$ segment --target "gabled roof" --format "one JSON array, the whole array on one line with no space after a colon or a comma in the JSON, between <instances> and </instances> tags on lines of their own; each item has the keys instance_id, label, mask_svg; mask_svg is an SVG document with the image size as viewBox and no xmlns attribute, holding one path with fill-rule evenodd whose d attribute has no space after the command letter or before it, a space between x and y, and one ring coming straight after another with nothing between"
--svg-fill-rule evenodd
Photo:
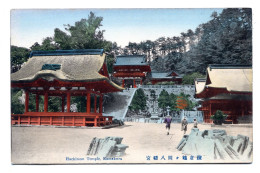
<instances>
[{"instance_id":1,"label":"gabled roof","mask_svg":"<svg viewBox=\"0 0 260 173\"><path fill-rule=\"evenodd\" d=\"M34 51L31 53L31 57L20 70L15 73L11 74L11 82L31 82L43 77L52 77L59 80L64 81L69 81L74 82L72 81L82 82L101 81L105 80L106 81L118 89L120 90L124 89L110 81L106 76L101 75L99 72L102 67L104 63L105 58L105 54L100 50L63 50L61 51ZM41 68L47 65L60 65L60 68L54 70L47 68Z\"/></svg>"},{"instance_id":2,"label":"gabled roof","mask_svg":"<svg viewBox=\"0 0 260 173\"><path fill-rule=\"evenodd\" d=\"M204 89L206 82L206 78L199 78L195 79L195 84L196 94L202 92Z\"/></svg>"},{"instance_id":3,"label":"gabled roof","mask_svg":"<svg viewBox=\"0 0 260 173\"><path fill-rule=\"evenodd\" d=\"M154 79L171 79L175 77L180 77L178 76L172 76L173 72L175 75L179 75L177 73L172 71L170 72L164 72L152 71L151 74L151 78Z\"/></svg>"},{"instance_id":4,"label":"gabled roof","mask_svg":"<svg viewBox=\"0 0 260 173\"><path fill-rule=\"evenodd\" d=\"M253 77L252 70L252 66L248 65L209 65L207 69L207 76L205 84L205 86L202 91L200 87L198 84L199 89L196 89L196 94L201 94L199 93L203 92L205 87L216 88L225 88L227 91L232 92L252 92L252 81Z\"/></svg>"},{"instance_id":5,"label":"gabled roof","mask_svg":"<svg viewBox=\"0 0 260 173\"><path fill-rule=\"evenodd\" d=\"M116 57L116 61L114 65L115 66L136 66L134 65L141 66L148 65L148 63L147 63L144 55L125 55L123 56L118 56Z\"/></svg>"},{"instance_id":6,"label":"gabled roof","mask_svg":"<svg viewBox=\"0 0 260 173\"><path fill-rule=\"evenodd\" d=\"M170 76L169 73L170 72L158 72L152 71L151 74L151 78L154 79L172 79L173 77L174 76Z\"/></svg>"}]
</instances>

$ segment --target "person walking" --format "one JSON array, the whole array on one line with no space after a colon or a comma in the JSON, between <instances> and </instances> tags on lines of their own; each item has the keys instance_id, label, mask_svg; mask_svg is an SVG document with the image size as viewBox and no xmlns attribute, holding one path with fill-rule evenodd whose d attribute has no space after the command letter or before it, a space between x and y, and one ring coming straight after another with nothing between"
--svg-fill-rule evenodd
<instances>
[{"instance_id":1,"label":"person walking","mask_svg":"<svg viewBox=\"0 0 260 173\"><path fill-rule=\"evenodd\" d=\"M166 116L165 120L164 118L164 122L166 125L167 135L169 135L170 127L172 119L171 116L167 115L169 116Z\"/></svg>"},{"instance_id":2,"label":"person walking","mask_svg":"<svg viewBox=\"0 0 260 173\"><path fill-rule=\"evenodd\" d=\"M183 130L185 135L185 132L186 134L187 128L188 123L185 116L184 118L181 122L182 127L181 128L182 132Z\"/></svg>"},{"instance_id":3,"label":"person walking","mask_svg":"<svg viewBox=\"0 0 260 173\"><path fill-rule=\"evenodd\" d=\"M198 128L198 123L195 117L194 120L193 128Z\"/></svg>"}]
</instances>

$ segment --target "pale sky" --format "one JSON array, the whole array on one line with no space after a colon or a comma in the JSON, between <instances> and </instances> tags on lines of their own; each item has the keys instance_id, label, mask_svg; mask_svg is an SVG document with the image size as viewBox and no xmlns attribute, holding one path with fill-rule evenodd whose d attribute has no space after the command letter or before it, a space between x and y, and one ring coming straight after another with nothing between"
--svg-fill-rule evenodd
<instances>
[{"instance_id":1,"label":"pale sky","mask_svg":"<svg viewBox=\"0 0 260 173\"><path fill-rule=\"evenodd\" d=\"M101 16L103 19L101 30L105 30L104 36L106 40L117 42L118 46L124 47L130 42L139 42L147 40L151 40L153 41L158 38L163 36L168 37L179 36L181 32L185 32L189 29L195 30L197 26L210 20L210 16L215 10L219 13L223 10L219 8L206 8L202 9L191 8L189 9L77 9L71 10L67 9L47 10L11 10L11 45L30 48L35 42L41 43L44 37L52 37L54 34L54 29L57 28L64 30L64 24L74 25L75 22L83 18L88 18L90 11L94 12L96 16Z\"/></svg>"}]
</instances>

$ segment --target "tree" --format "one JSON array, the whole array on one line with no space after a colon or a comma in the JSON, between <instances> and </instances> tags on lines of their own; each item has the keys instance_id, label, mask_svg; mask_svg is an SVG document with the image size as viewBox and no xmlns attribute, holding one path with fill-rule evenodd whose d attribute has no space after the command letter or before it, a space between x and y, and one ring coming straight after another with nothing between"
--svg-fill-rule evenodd
<instances>
[{"instance_id":1,"label":"tree","mask_svg":"<svg viewBox=\"0 0 260 173\"><path fill-rule=\"evenodd\" d=\"M204 73L206 68L210 64L252 64L252 13L251 9L242 9L236 8L232 9L230 8L229 9L225 9L218 15L215 11L212 15L212 19L208 22L201 25L200 31L201 35L197 45L191 49L192 54L187 54L187 57L192 60L186 62L193 64L198 64L190 66L196 71Z\"/></svg>"},{"instance_id":2,"label":"tree","mask_svg":"<svg viewBox=\"0 0 260 173\"><path fill-rule=\"evenodd\" d=\"M147 97L145 95L143 89L139 88L140 89L137 89L133 98L131 105L131 109L135 111L145 110L146 106Z\"/></svg>"},{"instance_id":3,"label":"tree","mask_svg":"<svg viewBox=\"0 0 260 173\"><path fill-rule=\"evenodd\" d=\"M194 104L190 99L190 95L182 93L179 93L181 94L177 96L176 102L176 106L177 110L186 110L190 111L197 105L196 101Z\"/></svg>"},{"instance_id":4,"label":"tree","mask_svg":"<svg viewBox=\"0 0 260 173\"><path fill-rule=\"evenodd\" d=\"M105 40L103 35L105 31L103 30L99 30L99 29L102 25L103 17L98 17L92 12L90 12L90 14L87 19L82 19L79 21L75 22L75 25L65 25L65 30L70 34L68 35L58 29L55 29L55 33L54 38L55 41L58 41L58 44L64 48L71 47L69 48L76 49L98 49L102 48L106 51L110 52L112 47L112 43L108 41Z\"/></svg>"},{"instance_id":5,"label":"tree","mask_svg":"<svg viewBox=\"0 0 260 173\"><path fill-rule=\"evenodd\" d=\"M158 102L158 106L163 110L163 114L165 114L166 108L167 106L171 106L170 105L169 93L165 90L163 89L159 95Z\"/></svg>"},{"instance_id":6,"label":"tree","mask_svg":"<svg viewBox=\"0 0 260 173\"><path fill-rule=\"evenodd\" d=\"M202 73L195 72L193 73L184 75L183 77L182 84L194 85L194 80L197 78L205 78L205 75L200 74Z\"/></svg>"},{"instance_id":7,"label":"tree","mask_svg":"<svg viewBox=\"0 0 260 173\"><path fill-rule=\"evenodd\" d=\"M71 36L67 35L65 32L60 30L61 29L56 28L54 31L54 40L56 44L57 44L60 49L65 50L72 49L71 40Z\"/></svg>"},{"instance_id":8,"label":"tree","mask_svg":"<svg viewBox=\"0 0 260 173\"><path fill-rule=\"evenodd\" d=\"M176 111L177 110L176 106L177 108L177 95L176 95L172 93L169 95L169 104L170 108L172 111Z\"/></svg>"},{"instance_id":9,"label":"tree","mask_svg":"<svg viewBox=\"0 0 260 173\"><path fill-rule=\"evenodd\" d=\"M30 52L30 50L26 48L14 46L11 46L11 73L13 73L17 71L21 68L22 64L28 60Z\"/></svg>"},{"instance_id":10,"label":"tree","mask_svg":"<svg viewBox=\"0 0 260 173\"><path fill-rule=\"evenodd\" d=\"M22 104L19 98L21 97L23 92L21 91L23 90L17 89L13 89L12 87L11 92L11 113L14 114L20 114L24 113L24 108L25 110L24 104Z\"/></svg>"}]
</instances>

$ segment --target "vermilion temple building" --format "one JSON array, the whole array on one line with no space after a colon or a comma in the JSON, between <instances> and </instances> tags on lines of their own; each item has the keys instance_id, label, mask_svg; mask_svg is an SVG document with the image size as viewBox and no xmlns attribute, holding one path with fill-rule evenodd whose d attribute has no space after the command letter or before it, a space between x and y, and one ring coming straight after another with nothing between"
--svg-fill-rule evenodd
<instances>
[{"instance_id":1,"label":"vermilion temple building","mask_svg":"<svg viewBox=\"0 0 260 173\"><path fill-rule=\"evenodd\" d=\"M206 123L210 123L213 121L209 118L218 110L222 110L221 111L228 115L227 121L234 123L242 123L247 122L247 123L252 121L252 66L240 65L209 65L206 72L206 79L199 79L195 80L196 95L195 96L202 99L202 107L200 108L204 113L204 120Z\"/></svg>"},{"instance_id":2,"label":"vermilion temple building","mask_svg":"<svg viewBox=\"0 0 260 173\"><path fill-rule=\"evenodd\" d=\"M181 84L182 82L182 77L180 77L178 73L171 71L173 72L159 72L153 71L151 72L151 76L150 78L151 82L153 85L158 83L159 82L174 82L176 84Z\"/></svg>"},{"instance_id":3,"label":"vermilion temple building","mask_svg":"<svg viewBox=\"0 0 260 173\"><path fill-rule=\"evenodd\" d=\"M151 72L151 69L149 65L146 61L146 60L145 56L139 55L128 55L124 56L118 56L117 55L116 60L113 66L113 70L114 70L113 76L122 81L121 82L122 87L128 87L133 86L131 87L136 88L138 84L142 85L142 84L145 79L147 75L147 72Z\"/></svg>"},{"instance_id":4,"label":"vermilion temple building","mask_svg":"<svg viewBox=\"0 0 260 173\"><path fill-rule=\"evenodd\" d=\"M34 51L30 54L30 58L18 72L11 74L11 87L16 88L22 88L25 92L25 109L24 114L12 114L12 124L41 125L72 126L101 126L113 123L112 122L112 116L102 116L103 102L103 93L123 91L121 90L125 89L121 87L109 80L105 60L105 54L101 48L97 50L68 50L46 51ZM85 96L86 100L86 112L71 112L70 109L72 96ZM58 97L62 100L60 105L61 109L60 112L48 112L48 99L51 97ZM35 95L36 111L32 112L29 111L29 95ZM44 112L39 112L39 97L44 95ZM91 97L94 98L91 105ZM65 102L67 109L65 112Z\"/></svg>"}]
</instances>

